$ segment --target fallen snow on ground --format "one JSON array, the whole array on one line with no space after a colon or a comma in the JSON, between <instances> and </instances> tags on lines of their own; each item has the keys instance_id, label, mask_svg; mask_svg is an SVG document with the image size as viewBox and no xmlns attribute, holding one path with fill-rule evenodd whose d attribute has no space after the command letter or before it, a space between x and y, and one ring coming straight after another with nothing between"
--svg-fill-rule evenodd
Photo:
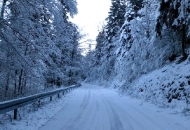
<instances>
[{"instance_id":1,"label":"fallen snow on ground","mask_svg":"<svg viewBox=\"0 0 190 130\"><path fill-rule=\"evenodd\" d=\"M156 70L152 72L141 77L130 85L125 85L124 84L126 93L132 96L140 99L146 101L153 103L158 106L161 107L166 107L174 110L178 113L182 113L185 115L190 115L190 66L189 59L184 62L180 64L173 63L162 68Z\"/></svg>"},{"instance_id":2,"label":"fallen snow on ground","mask_svg":"<svg viewBox=\"0 0 190 130\"><path fill-rule=\"evenodd\" d=\"M189 130L190 128L190 122L189 124L190 119L179 114L173 114L173 112L168 109L159 108L152 104L148 103L144 103L140 100L130 98L126 96L122 96L114 91L109 89L92 85L87 84L83 84L82 87L76 90L71 98L70 103L66 106L45 124L40 130L53 130L51 129L60 130Z\"/></svg>"},{"instance_id":3,"label":"fallen snow on ground","mask_svg":"<svg viewBox=\"0 0 190 130\"><path fill-rule=\"evenodd\" d=\"M53 101L50 103L49 99L42 100L40 106L37 105L39 105L38 103L26 106L19 109L19 111L20 119L11 121L10 116L14 115L13 114L13 112L10 112L5 115L0 115L0 130L36 130L44 124L53 116L62 109L68 103L71 96L72 96L72 92L64 96L62 95L60 99L59 99L55 96L53 97ZM76 90L71 90L74 91Z\"/></svg>"},{"instance_id":4,"label":"fallen snow on ground","mask_svg":"<svg viewBox=\"0 0 190 130\"><path fill-rule=\"evenodd\" d=\"M33 112L34 111L28 113L28 107L23 113L19 113L23 116L21 120L11 122L7 120L1 121L0 126L0 130L65 130L190 130L190 117L183 116L179 113L175 113L175 111L168 108L162 108L158 107L153 104L148 103L141 100L122 95L114 91L115 90L88 84L82 84L81 87L74 90L69 94L65 97L63 97L59 100L55 100L51 103L42 105L37 111Z\"/></svg>"}]
</instances>

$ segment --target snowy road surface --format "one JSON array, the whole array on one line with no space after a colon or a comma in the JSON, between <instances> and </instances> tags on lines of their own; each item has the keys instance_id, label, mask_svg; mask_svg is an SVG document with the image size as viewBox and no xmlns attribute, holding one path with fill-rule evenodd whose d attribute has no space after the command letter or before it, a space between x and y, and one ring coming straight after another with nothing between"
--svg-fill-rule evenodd
<instances>
[{"instance_id":1,"label":"snowy road surface","mask_svg":"<svg viewBox=\"0 0 190 130\"><path fill-rule=\"evenodd\" d=\"M170 111L167 109L160 109L153 105L147 103L143 103L125 96L121 96L117 93L112 90L100 87L89 85L87 84L83 84L82 87L77 89L73 91L73 95L71 98L69 103L59 112L44 125L40 130L190 130L190 120L183 117L179 114L175 115L176 114L170 114Z\"/></svg>"}]
</instances>

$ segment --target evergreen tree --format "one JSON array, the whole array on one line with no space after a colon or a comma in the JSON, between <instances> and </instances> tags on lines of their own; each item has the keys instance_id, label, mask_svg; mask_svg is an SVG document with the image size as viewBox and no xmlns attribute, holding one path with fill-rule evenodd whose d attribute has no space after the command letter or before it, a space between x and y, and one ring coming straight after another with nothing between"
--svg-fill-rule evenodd
<instances>
[{"instance_id":1,"label":"evergreen tree","mask_svg":"<svg viewBox=\"0 0 190 130\"><path fill-rule=\"evenodd\" d=\"M130 27L130 21L134 19L136 17L133 5L129 2L128 3L126 9L125 18L125 22L122 26L121 31L120 41L123 47L125 46L127 47L125 47L127 51L128 50L131 48L131 47L133 40Z\"/></svg>"},{"instance_id":2,"label":"evergreen tree","mask_svg":"<svg viewBox=\"0 0 190 130\"><path fill-rule=\"evenodd\" d=\"M110 43L112 39L117 33L118 33L125 20L124 13L125 15L126 4L125 0L112 0L109 14L108 18L106 19L107 21L106 31L107 35L107 39Z\"/></svg>"},{"instance_id":3,"label":"evergreen tree","mask_svg":"<svg viewBox=\"0 0 190 130\"><path fill-rule=\"evenodd\" d=\"M133 6L136 16L138 15L138 11L143 7L143 4L144 0L129 0L129 1Z\"/></svg>"},{"instance_id":4,"label":"evergreen tree","mask_svg":"<svg viewBox=\"0 0 190 130\"><path fill-rule=\"evenodd\" d=\"M178 33L181 38L182 53L184 57L187 57L187 55L185 51L185 45L187 42L190 35L190 18L189 20L190 15L190 11L189 7L190 1L186 0L166 0L168 1L162 0L160 4L160 15L157 20L156 31L159 36L161 36L161 33L163 29L163 27L165 24L167 28L170 28Z\"/></svg>"},{"instance_id":5,"label":"evergreen tree","mask_svg":"<svg viewBox=\"0 0 190 130\"><path fill-rule=\"evenodd\" d=\"M104 27L103 26L102 32L101 30L96 38L96 44L97 42L96 46L95 51L96 49L95 54L96 58L97 62L96 60L96 65L100 64L101 57L102 57L104 52L103 51L103 47L105 43L106 39L106 35Z\"/></svg>"}]
</instances>

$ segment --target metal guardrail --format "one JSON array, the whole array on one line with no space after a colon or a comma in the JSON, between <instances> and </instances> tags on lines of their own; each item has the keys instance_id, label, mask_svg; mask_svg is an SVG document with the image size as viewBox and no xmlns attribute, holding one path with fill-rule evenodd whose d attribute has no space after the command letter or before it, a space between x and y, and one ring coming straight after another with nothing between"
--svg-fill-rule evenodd
<instances>
[{"instance_id":1,"label":"metal guardrail","mask_svg":"<svg viewBox=\"0 0 190 130\"><path fill-rule=\"evenodd\" d=\"M22 107L35 102L38 101L40 101L40 99L44 99L45 98L50 97L50 101L52 101L52 96L57 94L58 97L60 97L59 93L63 93L63 95L73 89L82 86L79 84L75 85L69 87L63 88L48 92L41 93L25 97L12 100L4 101L5 102L0 102L0 114L3 114L7 112L15 110L14 111L14 119L17 119L17 114L18 108Z\"/></svg>"}]
</instances>

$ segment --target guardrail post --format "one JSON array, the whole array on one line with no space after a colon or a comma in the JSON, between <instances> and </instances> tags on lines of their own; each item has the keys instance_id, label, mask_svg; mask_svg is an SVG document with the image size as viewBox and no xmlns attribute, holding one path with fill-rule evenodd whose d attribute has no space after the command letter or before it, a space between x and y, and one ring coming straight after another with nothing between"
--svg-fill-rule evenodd
<instances>
[{"instance_id":1,"label":"guardrail post","mask_svg":"<svg viewBox=\"0 0 190 130\"><path fill-rule=\"evenodd\" d=\"M18 109L14 109L14 115L13 119L15 119L16 121L17 117Z\"/></svg>"},{"instance_id":2,"label":"guardrail post","mask_svg":"<svg viewBox=\"0 0 190 130\"><path fill-rule=\"evenodd\" d=\"M52 96L50 96L50 101L52 101Z\"/></svg>"}]
</instances>

